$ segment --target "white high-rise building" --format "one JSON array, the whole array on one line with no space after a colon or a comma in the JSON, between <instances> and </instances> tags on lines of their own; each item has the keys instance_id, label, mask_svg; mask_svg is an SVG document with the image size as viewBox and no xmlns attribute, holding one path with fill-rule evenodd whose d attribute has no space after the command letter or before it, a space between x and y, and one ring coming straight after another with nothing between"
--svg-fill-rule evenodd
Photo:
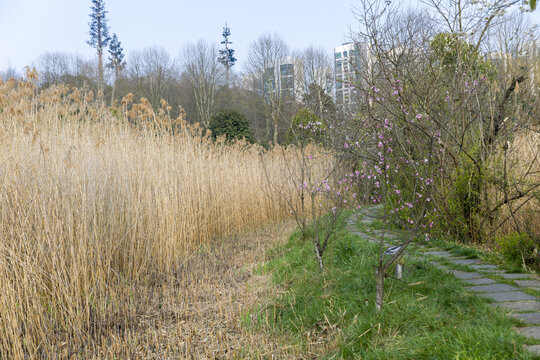
<instances>
[{"instance_id":1,"label":"white high-rise building","mask_svg":"<svg viewBox=\"0 0 540 360\"><path fill-rule=\"evenodd\" d=\"M277 99L278 94L281 99L301 99L304 90L303 73L303 65L301 60L291 57L287 57L277 60L274 64L269 66L263 73L246 75L243 80L243 86L259 93L267 99Z\"/></svg>"},{"instance_id":2,"label":"white high-rise building","mask_svg":"<svg viewBox=\"0 0 540 360\"><path fill-rule=\"evenodd\" d=\"M301 60L293 57L287 57L280 60L278 66L280 67L274 72L277 79L278 79L277 86L283 97L293 98L297 100L301 99L301 97L305 90L303 78L303 64Z\"/></svg>"},{"instance_id":3,"label":"white high-rise building","mask_svg":"<svg viewBox=\"0 0 540 360\"><path fill-rule=\"evenodd\" d=\"M370 46L366 43L356 44L350 42L334 48L335 90L335 98L337 104L350 105L354 100L354 92L355 94L354 84L360 81L359 73L367 66L371 66Z\"/></svg>"}]
</instances>

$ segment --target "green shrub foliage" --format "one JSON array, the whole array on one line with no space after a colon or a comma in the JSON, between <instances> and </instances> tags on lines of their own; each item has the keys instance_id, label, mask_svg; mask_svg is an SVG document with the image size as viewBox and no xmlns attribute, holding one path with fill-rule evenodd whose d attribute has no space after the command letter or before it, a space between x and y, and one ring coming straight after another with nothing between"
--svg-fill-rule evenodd
<instances>
[{"instance_id":1,"label":"green shrub foliage","mask_svg":"<svg viewBox=\"0 0 540 360\"><path fill-rule=\"evenodd\" d=\"M517 265L524 265L539 264L538 252L536 241L527 234L519 233L515 233L500 237L496 239L496 247L499 253L505 257L508 261Z\"/></svg>"},{"instance_id":2,"label":"green shrub foliage","mask_svg":"<svg viewBox=\"0 0 540 360\"><path fill-rule=\"evenodd\" d=\"M221 111L212 117L209 123L209 128L212 133L212 137L215 139L224 135L228 141L244 139L250 143L254 143L254 137L250 127L249 121L247 119L243 114L235 110L229 110L225 111Z\"/></svg>"},{"instance_id":3,"label":"green shrub foliage","mask_svg":"<svg viewBox=\"0 0 540 360\"><path fill-rule=\"evenodd\" d=\"M457 167L454 171L452 178L453 184L447 189L448 193L447 202L447 219L454 219L446 224L446 227L452 229L452 233L460 239L476 242L481 239L481 229L479 219L481 212L480 208L483 184L483 175L477 167L465 156L461 156L461 167Z\"/></svg>"},{"instance_id":4,"label":"green shrub foliage","mask_svg":"<svg viewBox=\"0 0 540 360\"><path fill-rule=\"evenodd\" d=\"M298 110L294 116L292 117L291 126L287 134L287 143L293 144L304 143L314 141L319 143L323 143L323 137L326 127L320 118L310 109L305 107Z\"/></svg>"}]
</instances>

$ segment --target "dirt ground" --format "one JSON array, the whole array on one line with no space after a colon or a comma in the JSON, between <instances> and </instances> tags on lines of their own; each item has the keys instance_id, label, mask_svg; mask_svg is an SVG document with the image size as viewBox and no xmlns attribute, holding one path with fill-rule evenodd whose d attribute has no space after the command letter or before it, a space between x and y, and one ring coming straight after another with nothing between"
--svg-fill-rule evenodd
<instances>
[{"instance_id":1,"label":"dirt ground","mask_svg":"<svg viewBox=\"0 0 540 360\"><path fill-rule=\"evenodd\" d=\"M212 247L201 246L188 257L175 275L155 275L151 281L132 288L130 314L120 314L108 325L107 338L100 338L100 357L150 359L296 359L317 357L313 349L301 349L289 343L282 337L261 326L249 326L249 317L253 309L257 312L268 298L280 290L273 286L268 275L262 275L256 269L265 259L268 249L286 240L295 226L291 223L283 223L248 235L226 240ZM266 318L262 314L258 320Z\"/></svg>"}]
</instances>

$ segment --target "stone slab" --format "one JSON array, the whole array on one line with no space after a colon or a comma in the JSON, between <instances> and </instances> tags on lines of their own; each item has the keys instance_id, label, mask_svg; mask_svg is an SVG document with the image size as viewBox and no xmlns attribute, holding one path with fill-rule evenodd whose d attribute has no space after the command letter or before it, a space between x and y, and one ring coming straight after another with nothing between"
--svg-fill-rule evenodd
<instances>
[{"instance_id":1,"label":"stone slab","mask_svg":"<svg viewBox=\"0 0 540 360\"><path fill-rule=\"evenodd\" d=\"M399 237L395 234L393 234L388 232L384 232L384 240L385 239L396 239ZM372 232L374 236L381 237L383 234L383 232L381 231L377 231L377 230Z\"/></svg>"},{"instance_id":2,"label":"stone slab","mask_svg":"<svg viewBox=\"0 0 540 360\"><path fill-rule=\"evenodd\" d=\"M467 279L463 281L466 283L472 285L481 285L494 284L497 282L493 280L488 278L476 278L474 279Z\"/></svg>"},{"instance_id":3,"label":"stone slab","mask_svg":"<svg viewBox=\"0 0 540 360\"><path fill-rule=\"evenodd\" d=\"M537 300L537 298L520 291L515 291L513 292L508 292L486 293L480 293L477 295L486 298L499 302L521 301L526 300Z\"/></svg>"},{"instance_id":4,"label":"stone slab","mask_svg":"<svg viewBox=\"0 0 540 360\"><path fill-rule=\"evenodd\" d=\"M504 273L498 275L508 280L519 279L534 279L533 275L529 274L511 273Z\"/></svg>"},{"instance_id":5,"label":"stone slab","mask_svg":"<svg viewBox=\"0 0 540 360\"><path fill-rule=\"evenodd\" d=\"M532 324L540 324L540 312L535 312L533 313L522 313L510 314L514 317L524 321L527 323Z\"/></svg>"},{"instance_id":6,"label":"stone slab","mask_svg":"<svg viewBox=\"0 0 540 360\"><path fill-rule=\"evenodd\" d=\"M457 270L453 270L449 272L454 275L456 277L463 280L468 279L470 279L481 278L485 276L481 274L476 272L465 272Z\"/></svg>"},{"instance_id":7,"label":"stone slab","mask_svg":"<svg viewBox=\"0 0 540 360\"><path fill-rule=\"evenodd\" d=\"M534 339L540 340L540 327L532 326L534 327L527 327L515 328L516 332L526 337Z\"/></svg>"},{"instance_id":8,"label":"stone slab","mask_svg":"<svg viewBox=\"0 0 540 360\"><path fill-rule=\"evenodd\" d=\"M524 349L533 354L534 355L540 355L540 345L524 345Z\"/></svg>"},{"instance_id":9,"label":"stone slab","mask_svg":"<svg viewBox=\"0 0 540 360\"><path fill-rule=\"evenodd\" d=\"M465 288L466 290L476 292L485 292L489 293L500 292L515 291L520 290L516 287L505 284L501 284L497 283L495 284L484 285L474 286L469 286Z\"/></svg>"},{"instance_id":10,"label":"stone slab","mask_svg":"<svg viewBox=\"0 0 540 360\"><path fill-rule=\"evenodd\" d=\"M471 265L470 267L475 269L478 270L499 270L499 269L497 265L485 264L479 264L477 265Z\"/></svg>"},{"instance_id":11,"label":"stone slab","mask_svg":"<svg viewBox=\"0 0 540 360\"><path fill-rule=\"evenodd\" d=\"M446 259L449 261L455 264L466 265L480 264L481 262L480 260L476 259L458 259L456 260L452 259Z\"/></svg>"},{"instance_id":12,"label":"stone slab","mask_svg":"<svg viewBox=\"0 0 540 360\"><path fill-rule=\"evenodd\" d=\"M512 302L501 302L490 304L492 306L497 307L501 307L511 311L519 312L528 311L536 311L540 310L540 302L538 301L514 301Z\"/></svg>"},{"instance_id":13,"label":"stone slab","mask_svg":"<svg viewBox=\"0 0 540 360\"><path fill-rule=\"evenodd\" d=\"M535 288L540 288L540 281L536 280L518 280L514 281L515 284L522 287Z\"/></svg>"},{"instance_id":14,"label":"stone slab","mask_svg":"<svg viewBox=\"0 0 540 360\"><path fill-rule=\"evenodd\" d=\"M429 252L425 252L422 254L426 256L441 257L445 258L453 256L452 254L446 251L427 251Z\"/></svg>"},{"instance_id":15,"label":"stone slab","mask_svg":"<svg viewBox=\"0 0 540 360\"><path fill-rule=\"evenodd\" d=\"M499 269L482 269L484 270L480 270L480 271L491 274L497 275L506 273L505 270Z\"/></svg>"}]
</instances>

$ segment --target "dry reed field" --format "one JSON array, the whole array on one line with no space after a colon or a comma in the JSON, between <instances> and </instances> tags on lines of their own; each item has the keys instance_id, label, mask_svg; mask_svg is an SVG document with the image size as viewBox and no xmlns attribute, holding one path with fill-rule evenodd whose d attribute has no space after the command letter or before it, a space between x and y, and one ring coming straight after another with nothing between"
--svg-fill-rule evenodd
<instances>
[{"instance_id":1,"label":"dry reed field","mask_svg":"<svg viewBox=\"0 0 540 360\"><path fill-rule=\"evenodd\" d=\"M527 232L536 237L540 236L540 223L537 218L540 211L540 200L538 196L538 184L540 184L540 133L535 128L515 134L509 145L508 156L506 161L508 174L507 180L509 189L513 191L510 197L519 190L525 195L518 199L510 201L502 206L494 222L494 235L502 236L514 233L519 229L523 232ZM490 189L489 198L491 205L504 202L505 195L500 186L496 189ZM504 152L500 150L493 162L491 171L501 173L504 167Z\"/></svg>"},{"instance_id":2,"label":"dry reed field","mask_svg":"<svg viewBox=\"0 0 540 360\"><path fill-rule=\"evenodd\" d=\"M187 125L183 119L170 119L167 103L155 114L144 99L135 105L128 95L117 108L108 109L90 93L62 86L38 92L35 85L35 73L28 72L28 81L10 80L0 84L0 289L0 357L7 359L42 358L230 358L250 356L250 340L260 350L273 347L269 339L252 339L240 329L239 319L247 302L244 287L250 276L245 265L260 260L267 245L286 232L272 230L264 235L235 239L240 234L248 234L267 225L280 223L288 214L287 205L268 195L267 177L280 176L288 152L264 151L257 146L239 143L234 145L215 144L195 126Z\"/></svg>"}]
</instances>

